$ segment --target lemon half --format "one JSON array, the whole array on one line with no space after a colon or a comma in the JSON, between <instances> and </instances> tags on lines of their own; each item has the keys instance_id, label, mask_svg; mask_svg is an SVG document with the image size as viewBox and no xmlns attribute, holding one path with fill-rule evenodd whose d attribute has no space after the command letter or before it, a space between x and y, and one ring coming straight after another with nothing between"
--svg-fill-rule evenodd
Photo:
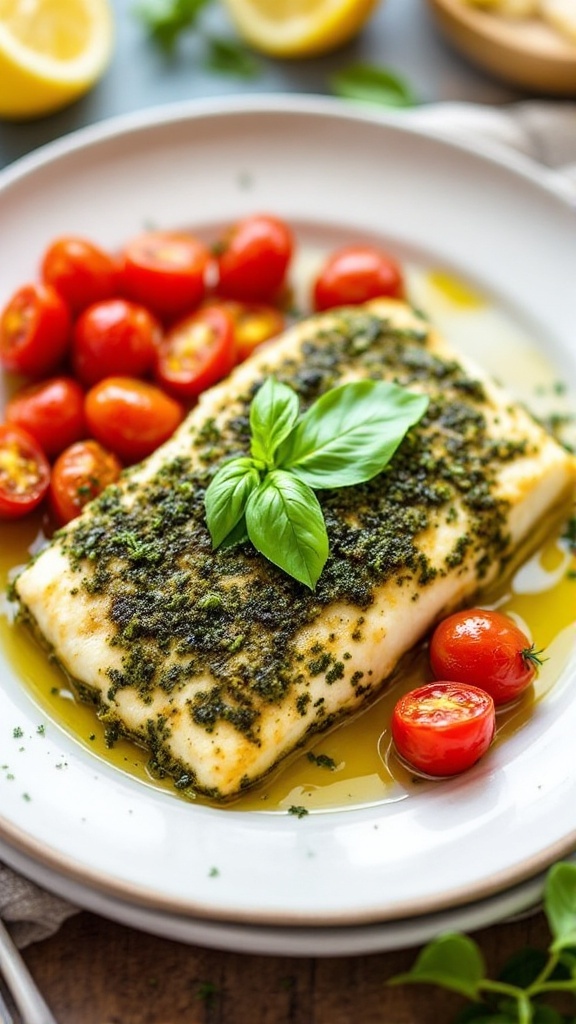
<instances>
[{"instance_id":1,"label":"lemon half","mask_svg":"<svg viewBox=\"0 0 576 1024\"><path fill-rule=\"evenodd\" d=\"M0 0L0 117L17 120L35 117L55 111L85 93L103 73L111 57L113 45L113 19L108 0Z\"/></svg>"},{"instance_id":2,"label":"lemon half","mask_svg":"<svg viewBox=\"0 0 576 1024\"><path fill-rule=\"evenodd\" d=\"M326 53L341 45L356 35L381 0L225 0L225 4L240 34L250 45L270 56L288 58L308 57Z\"/></svg>"}]
</instances>

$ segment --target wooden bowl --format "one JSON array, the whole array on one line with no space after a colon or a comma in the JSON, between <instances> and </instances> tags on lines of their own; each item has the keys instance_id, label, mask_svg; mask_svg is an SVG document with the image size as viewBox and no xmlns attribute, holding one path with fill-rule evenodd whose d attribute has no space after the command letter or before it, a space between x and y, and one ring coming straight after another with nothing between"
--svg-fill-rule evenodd
<instances>
[{"instance_id":1,"label":"wooden bowl","mask_svg":"<svg viewBox=\"0 0 576 1024\"><path fill-rule=\"evenodd\" d=\"M473 63L495 77L531 92L559 96L576 96L576 45L565 39L541 19L512 19L469 6L461 0L428 0L429 6L441 29L453 45Z\"/></svg>"}]
</instances>

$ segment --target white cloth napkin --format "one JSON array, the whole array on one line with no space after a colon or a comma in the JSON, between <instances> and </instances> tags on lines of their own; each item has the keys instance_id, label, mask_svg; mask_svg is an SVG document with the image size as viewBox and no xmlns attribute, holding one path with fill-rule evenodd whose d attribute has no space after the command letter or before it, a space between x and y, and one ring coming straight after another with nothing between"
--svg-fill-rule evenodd
<instances>
[{"instance_id":1,"label":"white cloth napkin","mask_svg":"<svg viewBox=\"0 0 576 1024\"><path fill-rule=\"evenodd\" d=\"M472 143L486 142L493 148L513 149L560 175L562 181L576 192L576 104L548 101L528 101L497 108L464 103L449 103L433 104L398 113L398 117L407 119L408 123L419 124L444 136ZM52 895L0 864L0 915L7 923L15 940L21 947L47 937L58 929L65 919L77 911L75 907Z\"/></svg>"}]
</instances>

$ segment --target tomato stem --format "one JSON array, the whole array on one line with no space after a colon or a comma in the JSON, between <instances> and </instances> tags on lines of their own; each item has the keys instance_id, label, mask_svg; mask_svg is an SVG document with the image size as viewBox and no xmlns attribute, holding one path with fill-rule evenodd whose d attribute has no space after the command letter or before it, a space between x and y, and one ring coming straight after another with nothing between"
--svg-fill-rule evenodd
<instances>
[{"instance_id":1,"label":"tomato stem","mask_svg":"<svg viewBox=\"0 0 576 1024\"><path fill-rule=\"evenodd\" d=\"M547 658L540 658L544 651L544 649L536 650L535 644L533 642L530 647L526 648L521 651L521 656L523 661L536 667L537 668L541 667L544 662L548 660Z\"/></svg>"}]
</instances>

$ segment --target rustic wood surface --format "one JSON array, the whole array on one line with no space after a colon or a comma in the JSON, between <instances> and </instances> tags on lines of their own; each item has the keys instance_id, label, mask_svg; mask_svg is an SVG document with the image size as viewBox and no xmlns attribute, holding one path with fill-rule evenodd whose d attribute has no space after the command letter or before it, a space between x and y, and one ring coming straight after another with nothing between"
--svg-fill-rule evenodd
<instances>
[{"instance_id":1,"label":"rustic wood surface","mask_svg":"<svg viewBox=\"0 0 576 1024\"><path fill-rule=\"evenodd\" d=\"M111 922L84 911L68 920L54 937L26 948L24 956L59 1024L448 1024L463 1003L459 996L426 986L386 987L387 978L412 966L418 949L358 957L320 958L267 957L215 951L165 940ZM550 934L543 914L536 914L523 920L487 928L474 934L493 974L511 954L526 946L547 948Z\"/></svg>"}]
</instances>

